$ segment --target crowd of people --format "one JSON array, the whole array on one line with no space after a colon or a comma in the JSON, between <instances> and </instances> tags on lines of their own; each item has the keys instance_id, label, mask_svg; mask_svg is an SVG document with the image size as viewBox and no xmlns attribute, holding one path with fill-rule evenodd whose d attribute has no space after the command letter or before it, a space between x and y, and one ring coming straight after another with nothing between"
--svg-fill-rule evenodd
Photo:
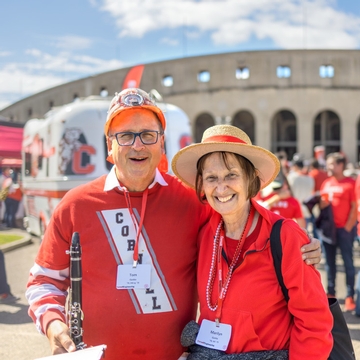
<instances>
[{"instance_id":1,"label":"crowd of people","mask_svg":"<svg viewBox=\"0 0 360 360\"><path fill-rule=\"evenodd\" d=\"M360 234L359 222L360 218L360 178L354 169L350 173L345 155L339 152L329 153L322 162L315 159L307 160L296 154L292 160L288 161L283 153L279 154L283 164L281 174L282 179L280 186L278 181L270 185L270 189L265 189L265 195L259 195L259 200L265 206L286 218L291 218L303 226L317 238L321 240L327 276L327 297L336 297L336 275L337 271L336 256L339 248L345 269L347 294L344 307L346 311L354 311L357 305L354 298L355 290L355 270L353 258L354 243Z\"/></svg>"}]
</instances>

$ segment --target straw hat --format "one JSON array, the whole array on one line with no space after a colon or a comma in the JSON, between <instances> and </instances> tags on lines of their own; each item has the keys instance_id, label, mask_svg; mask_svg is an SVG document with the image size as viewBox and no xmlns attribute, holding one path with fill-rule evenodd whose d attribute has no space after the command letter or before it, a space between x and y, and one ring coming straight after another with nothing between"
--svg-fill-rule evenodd
<instances>
[{"instance_id":1,"label":"straw hat","mask_svg":"<svg viewBox=\"0 0 360 360\"><path fill-rule=\"evenodd\" d=\"M144 91L140 89L136 88L129 88L125 89L119 93L116 93L110 104L109 108L106 122L104 128L105 135L107 136L112 123L115 117L122 112L126 110L128 111L138 109L146 109L150 110L155 113L159 120L162 126L163 130L165 130L166 124L165 116L160 108L156 104L154 100Z\"/></svg>"},{"instance_id":2,"label":"straw hat","mask_svg":"<svg viewBox=\"0 0 360 360\"><path fill-rule=\"evenodd\" d=\"M193 144L181 149L174 157L172 161L172 169L175 175L185 183L193 188L195 187L198 160L203 156L209 153L224 151L241 155L249 160L259 172L259 176L261 181L261 188L265 187L275 179L280 169L280 163L277 157L269 151L259 146L252 145L251 141L245 132L238 128L230 125L217 125L207 129L203 135L201 143Z\"/></svg>"}]
</instances>

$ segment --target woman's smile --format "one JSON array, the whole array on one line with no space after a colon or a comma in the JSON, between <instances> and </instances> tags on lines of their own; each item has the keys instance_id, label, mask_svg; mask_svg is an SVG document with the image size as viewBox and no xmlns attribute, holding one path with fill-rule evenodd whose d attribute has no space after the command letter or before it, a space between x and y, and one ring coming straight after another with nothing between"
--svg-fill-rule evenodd
<instances>
[{"instance_id":1,"label":"woman's smile","mask_svg":"<svg viewBox=\"0 0 360 360\"><path fill-rule=\"evenodd\" d=\"M223 203L225 203L232 199L235 195L233 194L234 195L225 196L227 197L222 197L216 196L215 198L219 201Z\"/></svg>"}]
</instances>

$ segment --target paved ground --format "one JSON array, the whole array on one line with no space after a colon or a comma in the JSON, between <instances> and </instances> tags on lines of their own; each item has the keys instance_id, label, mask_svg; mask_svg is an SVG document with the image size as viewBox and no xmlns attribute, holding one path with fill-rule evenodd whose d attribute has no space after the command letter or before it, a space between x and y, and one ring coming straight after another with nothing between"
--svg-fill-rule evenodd
<instances>
[{"instance_id":1,"label":"paved ground","mask_svg":"<svg viewBox=\"0 0 360 360\"><path fill-rule=\"evenodd\" d=\"M27 303L25 300L24 293L29 270L32 265L40 243L39 239L35 238L30 238L26 231L15 231L25 236L20 243L21 246L14 249L10 247L4 249L8 281L14 294L21 298L16 304L10 305L0 304L0 359L15 360L33 360L37 358L50 355L50 351L48 343L45 337L39 334L31 320L27 314ZM356 355L360 360L360 318L350 313L344 313L351 335ZM340 264L337 281L338 285L338 295L341 305L344 301L345 289L344 269ZM354 253L355 264L358 272L360 269L360 247L356 245ZM325 279L323 265L318 265L323 279ZM0 229L0 233L6 232ZM341 264L340 258L338 263Z\"/></svg>"}]
</instances>

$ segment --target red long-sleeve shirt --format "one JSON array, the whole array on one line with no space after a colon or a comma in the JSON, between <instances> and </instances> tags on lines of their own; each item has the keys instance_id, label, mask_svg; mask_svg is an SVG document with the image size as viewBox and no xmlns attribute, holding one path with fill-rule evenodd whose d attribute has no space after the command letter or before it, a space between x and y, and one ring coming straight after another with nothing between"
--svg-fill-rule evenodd
<instances>
[{"instance_id":1,"label":"red long-sleeve shirt","mask_svg":"<svg viewBox=\"0 0 360 360\"><path fill-rule=\"evenodd\" d=\"M285 284L289 291L290 302L285 301L276 276L269 241L269 237L272 225L280 217L255 202L251 203L260 214L261 226L258 234L248 248L243 249L244 253L244 260L233 273L222 308L221 322L232 325L232 333L227 353L289 349L289 360L301 360L305 359L320 360L327 360L332 348L332 338L331 331L333 324L333 319L329 309L328 302L319 274L315 267L304 264L301 255L300 248L309 241L303 230L293 220L284 220L281 232L281 239L283 254L282 272ZM213 247L213 239L220 220L220 214L214 214L209 223L204 227L199 235L199 256L197 272L198 278L198 289L201 311L200 322L204 319L215 320L215 313L208 308L206 298L206 290L208 283ZM212 304L216 303L218 295L218 279L216 278L212 294ZM227 263L222 261L223 277L227 272Z\"/></svg>"}]
</instances>

